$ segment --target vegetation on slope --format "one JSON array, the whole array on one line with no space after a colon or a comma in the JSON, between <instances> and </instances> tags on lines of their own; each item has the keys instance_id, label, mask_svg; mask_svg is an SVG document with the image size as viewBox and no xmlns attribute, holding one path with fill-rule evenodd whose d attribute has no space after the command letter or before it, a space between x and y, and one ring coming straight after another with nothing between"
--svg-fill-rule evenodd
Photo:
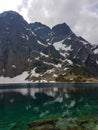
<instances>
[{"instance_id":1,"label":"vegetation on slope","mask_svg":"<svg viewBox=\"0 0 98 130\"><path fill-rule=\"evenodd\" d=\"M91 81L96 81L98 80L94 78L96 77L94 77L88 73L85 69L85 68L82 67L77 65L73 65L75 66L68 66L70 67L66 70L68 71L63 72L57 76L59 77L56 78L56 81L66 82L64 81L71 82L69 81L74 82L84 82L89 81L93 82Z\"/></svg>"}]
</instances>

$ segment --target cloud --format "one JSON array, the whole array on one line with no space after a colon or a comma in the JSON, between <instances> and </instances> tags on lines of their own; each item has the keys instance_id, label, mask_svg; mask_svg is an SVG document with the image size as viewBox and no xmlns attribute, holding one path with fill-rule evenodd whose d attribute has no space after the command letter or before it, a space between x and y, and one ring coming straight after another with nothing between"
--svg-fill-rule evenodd
<instances>
[{"instance_id":1,"label":"cloud","mask_svg":"<svg viewBox=\"0 0 98 130\"><path fill-rule=\"evenodd\" d=\"M24 10L23 12L24 9L26 13L26 17L30 20L28 21L33 22L38 21L43 23L51 27L59 23L61 23L66 22L77 35L81 35L82 36L89 41L93 43L94 43L98 44L98 24L98 4L97 0L61 0L23 0L21 5L20 6L20 13L21 11L23 15Z\"/></svg>"},{"instance_id":2,"label":"cloud","mask_svg":"<svg viewBox=\"0 0 98 130\"><path fill-rule=\"evenodd\" d=\"M10 0L8 1L4 0L0 0L0 13L4 12L2 11L13 10L17 11L17 5L18 7L21 3L21 0L14 0L16 1Z\"/></svg>"}]
</instances>

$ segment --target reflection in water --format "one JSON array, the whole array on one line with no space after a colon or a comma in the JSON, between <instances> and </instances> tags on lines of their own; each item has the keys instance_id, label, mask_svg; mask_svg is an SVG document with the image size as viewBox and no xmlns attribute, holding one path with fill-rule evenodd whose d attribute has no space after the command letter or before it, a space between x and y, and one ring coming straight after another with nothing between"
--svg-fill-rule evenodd
<instances>
[{"instance_id":1,"label":"reflection in water","mask_svg":"<svg viewBox=\"0 0 98 130\"><path fill-rule=\"evenodd\" d=\"M86 123L83 130L89 130L91 123L93 122L93 126L94 130L98 130L97 126L95 125L98 125L98 87L93 87L95 86L89 87L90 86L84 87L86 86L81 87L75 86L77 87L38 87L34 88L26 87L28 88L10 89L1 89L0 92L0 130L36 130L39 128L34 128L32 127L36 125L35 124L31 125L30 122L32 122L36 120L49 119L56 120L55 126L59 128L59 130L67 130L67 127L68 127L72 124L78 127L78 125L84 122L86 122ZM91 120L88 120L88 116L89 118ZM68 130L72 130L70 129L72 128L68 129ZM55 129L56 128L52 129L55 130Z\"/></svg>"}]
</instances>

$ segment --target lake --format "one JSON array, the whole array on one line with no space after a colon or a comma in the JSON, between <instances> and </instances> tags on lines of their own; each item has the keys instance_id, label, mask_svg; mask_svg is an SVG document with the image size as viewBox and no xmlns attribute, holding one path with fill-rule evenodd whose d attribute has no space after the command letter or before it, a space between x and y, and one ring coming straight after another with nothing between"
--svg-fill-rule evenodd
<instances>
[{"instance_id":1,"label":"lake","mask_svg":"<svg viewBox=\"0 0 98 130\"><path fill-rule=\"evenodd\" d=\"M35 83L33 84L1 84L0 87L0 130L98 130L98 84L96 83Z\"/></svg>"}]
</instances>

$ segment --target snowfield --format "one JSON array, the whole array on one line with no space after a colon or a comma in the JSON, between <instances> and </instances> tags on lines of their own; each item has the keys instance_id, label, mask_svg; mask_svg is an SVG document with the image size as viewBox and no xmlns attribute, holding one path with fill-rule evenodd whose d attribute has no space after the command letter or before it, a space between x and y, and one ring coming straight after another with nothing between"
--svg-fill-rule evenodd
<instances>
[{"instance_id":1,"label":"snowfield","mask_svg":"<svg viewBox=\"0 0 98 130\"><path fill-rule=\"evenodd\" d=\"M24 71L26 72L24 72L21 74L13 78L7 77L5 77L1 76L0 79L0 84L14 83L27 83L31 81L25 80L28 76L28 72Z\"/></svg>"},{"instance_id":2,"label":"snowfield","mask_svg":"<svg viewBox=\"0 0 98 130\"><path fill-rule=\"evenodd\" d=\"M27 80L27 78L29 75L27 71L26 71L21 74L13 78L1 76L0 79L0 84L5 84L18 83L45 83L50 82L54 83L56 81L49 81L42 79L44 80L40 80L32 81ZM31 71L31 75L37 77L38 77L40 76L41 75L35 72L35 68Z\"/></svg>"}]
</instances>

